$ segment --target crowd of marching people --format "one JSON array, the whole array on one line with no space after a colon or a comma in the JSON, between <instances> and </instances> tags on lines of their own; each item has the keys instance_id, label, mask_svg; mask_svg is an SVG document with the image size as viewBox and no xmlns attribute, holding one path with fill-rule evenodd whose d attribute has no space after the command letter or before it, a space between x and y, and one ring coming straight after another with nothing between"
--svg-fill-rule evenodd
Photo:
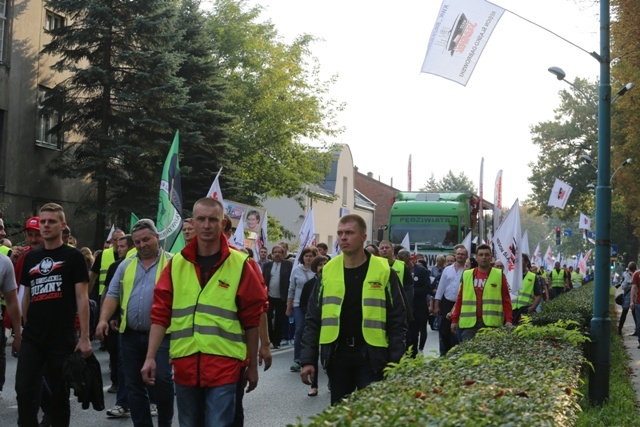
<instances>
[{"instance_id":1,"label":"crowd of marching people","mask_svg":"<svg viewBox=\"0 0 640 427\"><path fill-rule=\"evenodd\" d=\"M100 349L109 352L110 383L107 392L116 394L116 406L106 409L106 417L130 417L134 426L153 426L154 416L159 426L170 426L176 414L181 426L243 426L243 395L258 386L258 367L271 368L272 351L293 343L292 372L299 372L311 398L318 395L318 373L321 366L329 378L332 405L356 390L382 379L384 367L408 353L414 357L423 352L429 330L438 331L441 356L459 343L474 337L479 328L518 324L523 316L538 310L542 304L583 283L580 273L557 262L549 272L531 263L527 254L522 255L522 288L511 295L501 261L493 261L491 247L481 243L471 258L465 245L456 245L451 254L437 256L436 266L427 266L424 258L386 240L367 246L366 222L357 215L344 215L337 224L339 252L330 257L326 243L302 248L294 256L285 242L253 252L229 245L233 227L220 201L204 197L193 205L193 217L183 223L186 247L174 255L161 248L155 222L141 218L127 234L118 228L112 231L104 248L94 252L84 247L78 250L60 205L48 202L23 228L27 246L11 246L0 218L0 286L4 324L13 333L12 356L17 357L16 388L19 426L68 426L70 421L69 387L75 384L67 369L71 356L94 360L92 340L100 340ZM627 311L630 307L635 320L640 276L631 262L622 283ZM101 389L87 398L96 410L105 409ZM6 358L4 349L0 354L0 392L4 383ZM626 316L626 309L620 320L620 331Z\"/></svg>"}]
</instances>

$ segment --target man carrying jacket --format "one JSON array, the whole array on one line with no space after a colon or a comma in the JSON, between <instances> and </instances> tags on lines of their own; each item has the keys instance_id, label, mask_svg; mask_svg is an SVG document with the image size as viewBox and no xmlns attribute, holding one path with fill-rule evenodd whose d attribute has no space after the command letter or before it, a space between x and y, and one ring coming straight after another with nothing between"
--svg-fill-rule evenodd
<instances>
[{"instance_id":1,"label":"man carrying jacket","mask_svg":"<svg viewBox=\"0 0 640 427\"><path fill-rule=\"evenodd\" d=\"M233 425L236 408L236 385L248 357L248 365L243 377L248 381L247 393L255 388L258 381L258 343L260 319L266 302L266 290L257 271L252 265L246 253L231 248L222 232L226 223L222 203L211 198L197 200L193 208L193 224L196 236L181 252L173 257L156 286L151 317L152 322L148 350L142 372L143 380L150 385L156 385L157 351L169 326L171 327L170 357L174 366L179 422L181 427L194 427L207 426L224 427Z\"/></svg>"},{"instance_id":2,"label":"man carrying jacket","mask_svg":"<svg viewBox=\"0 0 640 427\"><path fill-rule=\"evenodd\" d=\"M322 363L327 372L331 386L331 405L336 404L344 397L357 389L361 389L373 382L382 380L384 367L389 363L399 361L406 348L405 338L407 333L406 312L397 275L385 259L371 255L363 249L366 238L366 223L359 215L349 214L339 219L337 235L342 253L328 262L323 269L322 275L310 297L302 340L303 348L301 356L301 380L309 386L317 373L314 366L320 352Z\"/></svg>"}]
</instances>

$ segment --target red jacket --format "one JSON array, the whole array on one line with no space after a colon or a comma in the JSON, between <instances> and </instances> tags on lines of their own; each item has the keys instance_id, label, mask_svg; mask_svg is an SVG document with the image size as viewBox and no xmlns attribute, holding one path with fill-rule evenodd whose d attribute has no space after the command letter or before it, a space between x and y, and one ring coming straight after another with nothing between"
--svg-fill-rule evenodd
<instances>
[{"instance_id":1,"label":"red jacket","mask_svg":"<svg viewBox=\"0 0 640 427\"><path fill-rule=\"evenodd\" d=\"M180 385L192 387L212 387L235 383L239 380L240 369L247 363L234 358L199 353L186 357L172 360L174 367L174 381ZM261 276L256 273L250 262L244 264L236 299L239 321L244 329L258 327L267 298L266 291L263 285ZM170 327L174 287L171 278L171 260L163 271L154 291L154 300L151 311L151 322L165 327ZM196 270L197 277L200 278L200 268L196 261L197 241L197 236L181 252L184 258L193 264ZM220 238L221 248L221 257L218 263L208 272L206 282L200 283L203 287L215 272L229 256L229 246L226 238L222 233Z\"/></svg>"}]
</instances>

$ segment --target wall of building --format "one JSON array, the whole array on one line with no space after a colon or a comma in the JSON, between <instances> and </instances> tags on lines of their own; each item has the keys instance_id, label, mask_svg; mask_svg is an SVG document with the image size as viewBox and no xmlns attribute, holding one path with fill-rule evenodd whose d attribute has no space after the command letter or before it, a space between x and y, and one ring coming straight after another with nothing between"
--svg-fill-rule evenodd
<instances>
[{"instance_id":1,"label":"wall of building","mask_svg":"<svg viewBox=\"0 0 640 427\"><path fill-rule=\"evenodd\" d=\"M394 200L395 195L399 190L374 178L370 171L367 175L360 173L356 167L354 171L355 188L376 204L373 226L374 231L373 240L376 240L377 231L380 227L388 224L390 211Z\"/></svg>"},{"instance_id":2,"label":"wall of building","mask_svg":"<svg viewBox=\"0 0 640 427\"><path fill-rule=\"evenodd\" d=\"M25 0L20 2L8 2L3 57L0 66L0 108L2 119L0 130L0 208L4 213L5 222L20 223L36 213L39 206L47 202L58 202L64 207L73 234L78 236L81 244L92 236L93 219L86 218L81 219L75 215L78 199L84 187L80 181L62 180L50 176L47 172L47 166L53 158L59 154L60 150L36 144L38 87L51 88L64 79L66 75L53 72L50 68L56 58L38 54L51 37L44 33L47 12L43 0ZM22 236L18 233L11 240L18 241Z\"/></svg>"}]
</instances>

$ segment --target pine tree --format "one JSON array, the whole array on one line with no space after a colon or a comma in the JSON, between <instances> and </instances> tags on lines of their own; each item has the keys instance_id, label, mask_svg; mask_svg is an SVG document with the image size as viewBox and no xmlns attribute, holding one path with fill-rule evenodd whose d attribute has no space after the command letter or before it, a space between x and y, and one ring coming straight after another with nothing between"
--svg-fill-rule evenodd
<instances>
[{"instance_id":1,"label":"pine tree","mask_svg":"<svg viewBox=\"0 0 640 427\"><path fill-rule=\"evenodd\" d=\"M169 148L173 132L185 124L181 113L187 98L183 81L175 75L184 57L172 48L179 36L175 29L176 11L172 1L164 0L128 1L116 0L48 0L46 7L67 17L66 26L50 31L52 39L43 49L44 54L57 55L59 59L54 66L55 71L68 72L71 76L55 87L45 105L63 106L63 118L59 128L72 137L60 154L50 165L50 171L58 177L81 179L88 183L87 190L79 205L79 211L96 216L95 245L102 245L107 217L125 219L132 210L142 216L155 216L161 164Z\"/></svg>"}]
</instances>

